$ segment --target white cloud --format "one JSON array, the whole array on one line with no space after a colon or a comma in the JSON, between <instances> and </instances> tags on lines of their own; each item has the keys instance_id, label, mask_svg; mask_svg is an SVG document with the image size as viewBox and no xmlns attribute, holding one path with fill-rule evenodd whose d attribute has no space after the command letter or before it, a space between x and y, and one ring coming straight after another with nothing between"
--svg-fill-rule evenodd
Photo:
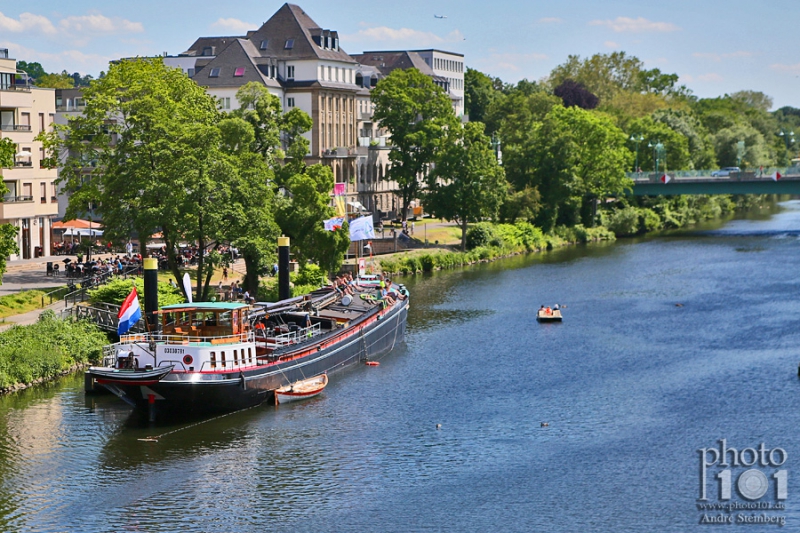
<instances>
[{"instance_id":1,"label":"white cloud","mask_svg":"<svg viewBox=\"0 0 800 533\"><path fill-rule=\"evenodd\" d=\"M719 62L724 59L741 58L745 58L752 57L756 54L746 51L735 51L737 52L719 54L715 53L693 53L693 57L712 60L712 61Z\"/></svg>"},{"instance_id":2,"label":"white cloud","mask_svg":"<svg viewBox=\"0 0 800 533\"><path fill-rule=\"evenodd\" d=\"M217 28L229 31L243 33L258 27L259 26L234 18L220 18L210 26L213 28Z\"/></svg>"},{"instance_id":3,"label":"white cloud","mask_svg":"<svg viewBox=\"0 0 800 533\"><path fill-rule=\"evenodd\" d=\"M543 17L545 18L541 18L537 21L541 24L558 24L563 22L564 21L560 18L556 17Z\"/></svg>"},{"instance_id":4,"label":"white cloud","mask_svg":"<svg viewBox=\"0 0 800 533\"><path fill-rule=\"evenodd\" d=\"M800 63L790 65L782 64L774 64L770 65L770 69L780 72L786 72L791 73L800 74Z\"/></svg>"},{"instance_id":5,"label":"white cloud","mask_svg":"<svg viewBox=\"0 0 800 533\"><path fill-rule=\"evenodd\" d=\"M98 13L93 13L88 15L78 16L70 16L60 20L59 25L65 32L86 33L140 33L144 31L143 25L138 22L134 22L116 17L112 19Z\"/></svg>"},{"instance_id":6,"label":"white cloud","mask_svg":"<svg viewBox=\"0 0 800 533\"><path fill-rule=\"evenodd\" d=\"M466 40L464 36L459 30L455 30L443 37L431 32L426 32L409 28L392 28L385 26L378 26L376 27L370 27L360 30L356 33L342 36L342 41L362 41L385 42L400 43L404 42L412 44L416 47L430 46L447 42L454 42Z\"/></svg>"},{"instance_id":7,"label":"white cloud","mask_svg":"<svg viewBox=\"0 0 800 533\"><path fill-rule=\"evenodd\" d=\"M615 49L620 47L621 46L617 43L613 41L605 41L604 44L605 47Z\"/></svg>"},{"instance_id":8,"label":"white cloud","mask_svg":"<svg viewBox=\"0 0 800 533\"><path fill-rule=\"evenodd\" d=\"M21 14L18 20L6 16L0 11L0 29L16 33L32 31L38 31L50 35L56 34L58 30L55 27L46 17L26 12Z\"/></svg>"},{"instance_id":9,"label":"white cloud","mask_svg":"<svg viewBox=\"0 0 800 533\"><path fill-rule=\"evenodd\" d=\"M656 22L640 17L635 19L627 17L618 17L613 20L594 20L588 23L594 26L605 26L618 33L632 33L655 32L671 32L680 30L679 26L666 22Z\"/></svg>"},{"instance_id":10,"label":"white cloud","mask_svg":"<svg viewBox=\"0 0 800 533\"><path fill-rule=\"evenodd\" d=\"M487 57L477 59L476 62L481 68L492 71L497 70L502 71L517 72L527 67L532 63L547 60L548 56L544 54L536 53L520 54L522 53L494 53Z\"/></svg>"},{"instance_id":11,"label":"white cloud","mask_svg":"<svg viewBox=\"0 0 800 533\"><path fill-rule=\"evenodd\" d=\"M719 82L724 81L724 78L720 75L716 73L709 73L705 74L699 75L695 78L699 81L712 82Z\"/></svg>"},{"instance_id":12,"label":"white cloud","mask_svg":"<svg viewBox=\"0 0 800 533\"><path fill-rule=\"evenodd\" d=\"M58 72L65 70L70 72L79 71L83 73L96 73L102 70L107 70L110 61L118 57L95 54L89 54L73 49L61 50L57 53L42 52L11 42L0 40L0 46L8 48L11 56L17 58L23 58L28 62L40 62L48 72Z\"/></svg>"}]
</instances>

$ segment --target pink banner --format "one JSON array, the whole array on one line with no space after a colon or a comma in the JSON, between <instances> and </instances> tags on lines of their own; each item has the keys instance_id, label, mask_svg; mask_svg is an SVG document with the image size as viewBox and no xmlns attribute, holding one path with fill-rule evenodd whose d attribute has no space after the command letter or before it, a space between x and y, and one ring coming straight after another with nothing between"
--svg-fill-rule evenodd
<instances>
[{"instance_id":1,"label":"pink banner","mask_svg":"<svg viewBox=\"0 0 800 533\"><path fill-rule=\"evenodd\" d=\"M335 196L344 195L345 193L345 183L335 183L334 190L334 194Z\"/></svg>"}]
</instances>

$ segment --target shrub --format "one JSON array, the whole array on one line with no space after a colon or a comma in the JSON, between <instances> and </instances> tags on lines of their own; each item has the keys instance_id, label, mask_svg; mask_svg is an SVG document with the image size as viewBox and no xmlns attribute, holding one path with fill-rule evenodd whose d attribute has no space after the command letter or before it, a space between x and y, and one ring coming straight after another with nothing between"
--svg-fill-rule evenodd
<instances>
[{"instance_id":1,"label":"shrub","mask_svg":"<svg viewBox=\"0 0 800 533\"><path fill-rule=\"evenodd\" d=\"M491 241L499 238L499 235L496 235L491 224L489 223L480 223L472 225L467 231L466 238L466 248L470 250L481 246L485 246L489 245Z\"/></svg>"},{"instance_id":2,"label":"shrub","mask_svg":"<svg viewBox=\"0 0 800 533\"><path fill-rule=\"evenodd\" d=\"M89 291L90 303L94 304L99 303L105 303L117 305L121 305L125 299L130 293L134 284L141 299L144 294L144 281L141 277L132 279L116 279L98 288ZM186 301L180 289L172 287L169 283L158 282L158 307L168 305L182 303ZM143 305L143 300L140 299L140 305Z\"/></svg>"},{"instance_id":3,"label":"shrub","mask_svg":"<svg viewBox=\"0 0 800 533\"><path fill-rule=\"evenodd\" d=\"M302 266L298 273L292 275L292 279L293 283L303 285L315 285L319 287L327 284L328 281L326 273L316 264L309 263Z\"/></svg>"},{"instance_id":4,"label":"shrub","mask_svg":"<svg viewBox=\"0 0 800 533\"><path fill-rule=\"evenodd\" d=\"M613 211L609 216L606 225L616 236L633 235L639 231L639 210L634 207L626 207Z\"/></svg>"},{"instance_id":5,"label":"shrub","mask_svg":"<svg viewBox=\"0 0 800 533\"><path fill-rule=\"evenodd\" d=\"M85 321L64 321L57 319L54 312L47 310L41 314L38 322L29 326L15 326L0 334L0 388L5 388L20 383L29 383L40 378L52 378L78 364L99 362L102 354L102 347L109 342L107 338L95 325Z\"/></svg>"},{"instance_id":6,"label":"shrub","mask_svg":"<svg viewBox=\"0 0 800 533\"><path fill-rule=\"evenodd\" d=\"M641 209L640 220L640 228L642 228L647 232L657 231L657 230L661 229L662 222L661 219L657 213L651 209L647 208Z\"/></svg>"}]
</instances>

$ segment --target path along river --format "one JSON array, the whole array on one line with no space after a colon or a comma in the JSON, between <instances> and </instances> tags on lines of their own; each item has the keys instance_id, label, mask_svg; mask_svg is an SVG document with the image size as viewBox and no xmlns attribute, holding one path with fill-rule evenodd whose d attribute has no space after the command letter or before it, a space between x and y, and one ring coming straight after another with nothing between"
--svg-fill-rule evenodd
<instances>
[{"instance_id":1,"label":"path along river","mask_svg":"<svg viewBox=\"0 0 800 533\"><path fill-rule=\"evenodd\" d=\"M141 426L130 417L128 408L111 397L84 398L81 376L0 398L0 531L39 532L186 531L241 532L264 531L354 532L461 531L705 531L704 517L784 520L789 531L800 529L800 380L800 202L789 202L772 218L731 221L720 228L646 240L568 249L407 280L413 299L406 345L384 358L380 367L358 367L333 377L324 395L305 403L253 409L195 425ZM745 470L758 470L744 475L744 492L757 502L784 505L786 510L724 513L699 511L701 448L720 448L720 438L750 459L763 442L776 464L735 467L728 452L733 499L720 501L718 465L707 466L706 503L749 502L735 490ZM540 304L565 303L565 323L540 325L532 318ZM777 500L778 469L788 474L787 498ZM756 522L742 525L745 531L771 531L777 527ZM157 443L138 440L157 434ZM711 464L714 451L703 454Z\"/></svg>"}]
</instances>

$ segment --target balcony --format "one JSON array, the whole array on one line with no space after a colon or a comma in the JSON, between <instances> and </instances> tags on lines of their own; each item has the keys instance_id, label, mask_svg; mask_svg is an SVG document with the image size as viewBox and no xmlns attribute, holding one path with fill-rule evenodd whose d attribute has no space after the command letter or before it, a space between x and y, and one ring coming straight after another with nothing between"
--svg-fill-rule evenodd
<instances>
[{"instance_id":1,"label":"balcony","mask_svg":"<svg viewBox=\"0 0 800 533\"><path fill-rule=\"evenodd\" d=\"M33 164L32 161L26 161L16 160L14 166L16 168L33 168Z\"/></svg>"},{"instance_id":2,"label":"balcony","mask_svg":"<svg viewBox=\"0 0 800 533\"><path fill-rule=\"evenodd\" d=\"M31 132L32 130L31 126L29 125L6 124L2 124L0 127L0 131L10 131L17 132L15 131L24 132Z\"/></svg>"},{"instance_id":3,"label":"balcony","mask_svg":"<svg viewBox=\"0 0 800 533\"><path fill-rule=\"evenodd\" d=\"M371 111L366 111L368 112L360 112L359 115L359 120L365 122L372 122L373 114L375 114Z\"/></svg>"},{"instance_id":4,"label":"balcony","mask_svg":"<svg viewBox=\"0 0 800 533\"><path fill-rule=\"evenodd\" d=\"M8 195L3 197L3 201L0 205L0 219L6 220L22 218L29 218L35 216L35 206L33 196L14 196Z\"/></svg>"},{"instance_id":5,"label":"balcony","mask_svg":"<svg viewBox=\"0 0 800 533\"><path fill-rule=\"evenodd\" d=\"M333 149L323 150L322 155L323 158L344 158L356 156L356 152L355 148L346 148L338 147L340 148Z\"/></svg>"},{"instance_id":6,"label":"balcony","mask_svg":"<svg viewBox=\"0 0 800 533\"><path fill-rule=\"evenodd\" d=\"M0 107L7 108L28 108L32 107L32 100L31 89L27 87L13 85L0 88Z\"/></svg>"}]
</instances>

